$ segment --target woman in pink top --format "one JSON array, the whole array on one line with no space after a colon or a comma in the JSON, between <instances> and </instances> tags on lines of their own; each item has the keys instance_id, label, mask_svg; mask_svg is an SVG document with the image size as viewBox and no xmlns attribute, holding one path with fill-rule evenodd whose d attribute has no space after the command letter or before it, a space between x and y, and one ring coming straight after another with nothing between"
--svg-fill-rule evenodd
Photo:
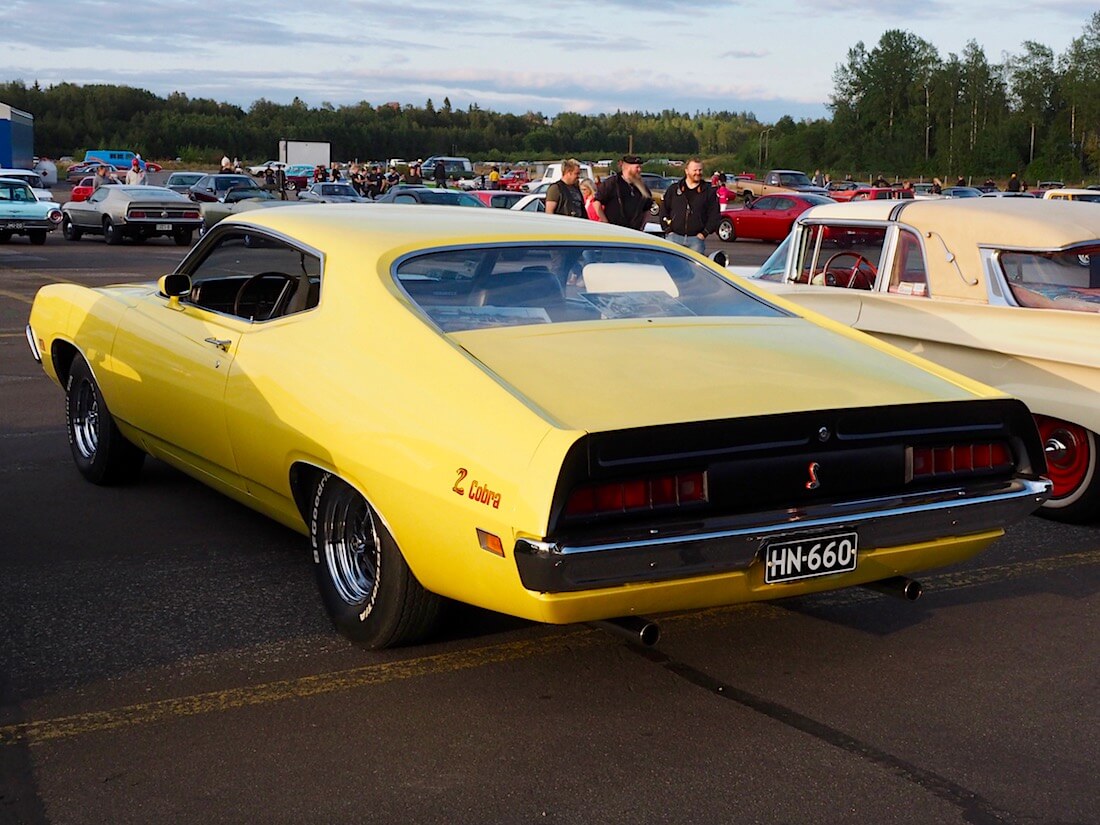
<instances>
[{"instance_id":1,"label":"woman in pink top","mask_svg":"<svg viewBox=\"0 0 1100 825\"><path fill-rule=\"evenodd\" d=\"M584 196L584 200L587 216L591 220L599 220L599 216L595 209L595 190L593 184L587 179L582 179L579 183L580 188Z\"/></svg>"}]
</instances>

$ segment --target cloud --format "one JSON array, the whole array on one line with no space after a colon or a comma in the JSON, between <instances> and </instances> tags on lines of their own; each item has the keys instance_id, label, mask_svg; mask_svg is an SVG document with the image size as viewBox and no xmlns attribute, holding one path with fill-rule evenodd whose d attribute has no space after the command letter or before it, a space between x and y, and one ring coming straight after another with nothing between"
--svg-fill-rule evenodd
<instances>
[{"instance_id":1,"label":"cloud","mask_svg":"<svg viewBox=\"0 0 1100 825\"><path fill-rule=\"evenodd\" d=\"M725 52L720 55L721 58L744 59L754 59L763 58L769 56L771 52L760 50L731 50Z\"/></svg>"}]
</instances>

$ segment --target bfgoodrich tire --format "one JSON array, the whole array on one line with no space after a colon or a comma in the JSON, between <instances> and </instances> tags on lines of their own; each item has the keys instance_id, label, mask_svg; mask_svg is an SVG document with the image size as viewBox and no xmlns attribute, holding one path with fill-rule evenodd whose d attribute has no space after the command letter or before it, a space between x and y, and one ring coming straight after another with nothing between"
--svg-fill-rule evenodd
<instances>
[{"instance_id":1,"label":"bfgoodrich tire","mask_svg":"<svg viewBox=\"0 0 1100 825\"><path fill-rule=\"evenodd\" d=\"M84 477L95 484L110 485L134 482L139 475L145 454L122 435L108 409L90 368L85 360L78 356L72 364L66 385L66 422L70 446L75 464Z\"/></svg>"},{"instance_id":2,"label":"bfgoodrich tire","mask_svg":"<svg viewBox=\"0 0 1100 825\"><path fill-rule=\"evenodd\" d=\"M353 642L370 650L413 643L428 635L436 625L442 601L440 597L425 590L409 569L396 543L370 504L352 487L332 474L325 473L316 485L310 513L310 528L317 583L323 604L335 628Z\"/></svg>"}]
</instances>

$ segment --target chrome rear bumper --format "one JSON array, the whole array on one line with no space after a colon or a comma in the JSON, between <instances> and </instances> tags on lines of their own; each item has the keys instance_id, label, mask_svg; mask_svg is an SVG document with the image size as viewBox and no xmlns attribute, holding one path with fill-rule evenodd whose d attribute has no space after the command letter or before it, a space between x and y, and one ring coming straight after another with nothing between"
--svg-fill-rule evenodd
<instances>
[{"instance_id":1,"label":"chrome rear bumper","mask_svg":"<svg viewBox=\"0 0 1100 825\"><path fill-rule=\"evenodd\" d=\"M715 519L665 530L647 529L644 535L631 535L618 540L601 540L592 542L517 540L514 550L521 581L528 590L553 593L611 587L629 583L694 577L748 568L768 540L844 530L858 532L860 551L918 544L942 538L976 535L1000 528L1033 512L1050 496L1051 484L1047 479L1030 480L1019 478L966 489L951 488L876 499L866 499L797 510L784 510Z\"/></svg>"}]
</instances>

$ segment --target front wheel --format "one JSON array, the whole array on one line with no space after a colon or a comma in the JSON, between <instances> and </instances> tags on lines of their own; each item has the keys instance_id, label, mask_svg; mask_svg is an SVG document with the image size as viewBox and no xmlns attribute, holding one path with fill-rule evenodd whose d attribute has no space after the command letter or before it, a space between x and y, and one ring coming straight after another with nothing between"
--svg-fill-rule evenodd
<instances>
[{"instance_id":1,"label":"front wheel","mask_svg":"<svg viewBox=\"0 0 1100 825\"><path fill-rule=\"evenodd\" d=\"M112 221L110 217L103 218L103 233L105 238L105 242L109 245L116 245L122 243L123 235L121 229Z\"/></svg>"},{"instance_id":2,"label":"front wheel","mask_svg":"<svg viewBox=\"0 0 1100 825\"><path fill-rule=\"evenodd\" d=\"M310 526L316 577L322 601L335 628L352 642L371 650L412 643L426 636L436 625L442 601L440 597L425 590L408 567L396 543L370 504L352 487L332 474L325 473L317 483L313 498Z\"/></svg>"},{"instance_id":3,"label":"front wheel","mask_svg":"<svg viewBox=\"0 0 1100 825\"><path fill-rule=\"evenodd\" d=\"M719 224L717 230L717 234L720 240L729 242L736 240L735 231L733 224L729 219L723 218Z\"/></svg>"},{"instance_id":4,"label":"front wheel","mask_svg":"<svg viewBox=\"0 0 1100 825\"><path fill-rule=\"evenodd\" d=\"M71 450L76 466L84 477L95 484L108 485L127 483L136 480L144 460L144 453L122 435L108 409L90 367L84 359L78 356L72 364L66 385L66 423Z\"/></svg>"},{"instance_id":5,"label":"front wheel","mask_svg":"<svg viewBox=\"0 0 1100 825\"><path fill-rule=\"evenodd\" d=\"M1050 519L1073 523L1088 523L1100 517L1100 479L1097 474L1096 435L1081 426L1046 416L1036 415L1035 419L1045 450L1048 468L1047 474L1053 483L1052 495L1038 513Z\"/></svg>"},{"instance_id":6,"label":"front wheel","mask_svg":"<svg viewBox=\"0 0 1100 825\"><path fill-rule=\"evenodd\" d=\"M69 241L78 241L82 235L82 230L75 225L67 214L63 219L62 224L62 233L64 238Z\"/></svg>"}]
</instances>

